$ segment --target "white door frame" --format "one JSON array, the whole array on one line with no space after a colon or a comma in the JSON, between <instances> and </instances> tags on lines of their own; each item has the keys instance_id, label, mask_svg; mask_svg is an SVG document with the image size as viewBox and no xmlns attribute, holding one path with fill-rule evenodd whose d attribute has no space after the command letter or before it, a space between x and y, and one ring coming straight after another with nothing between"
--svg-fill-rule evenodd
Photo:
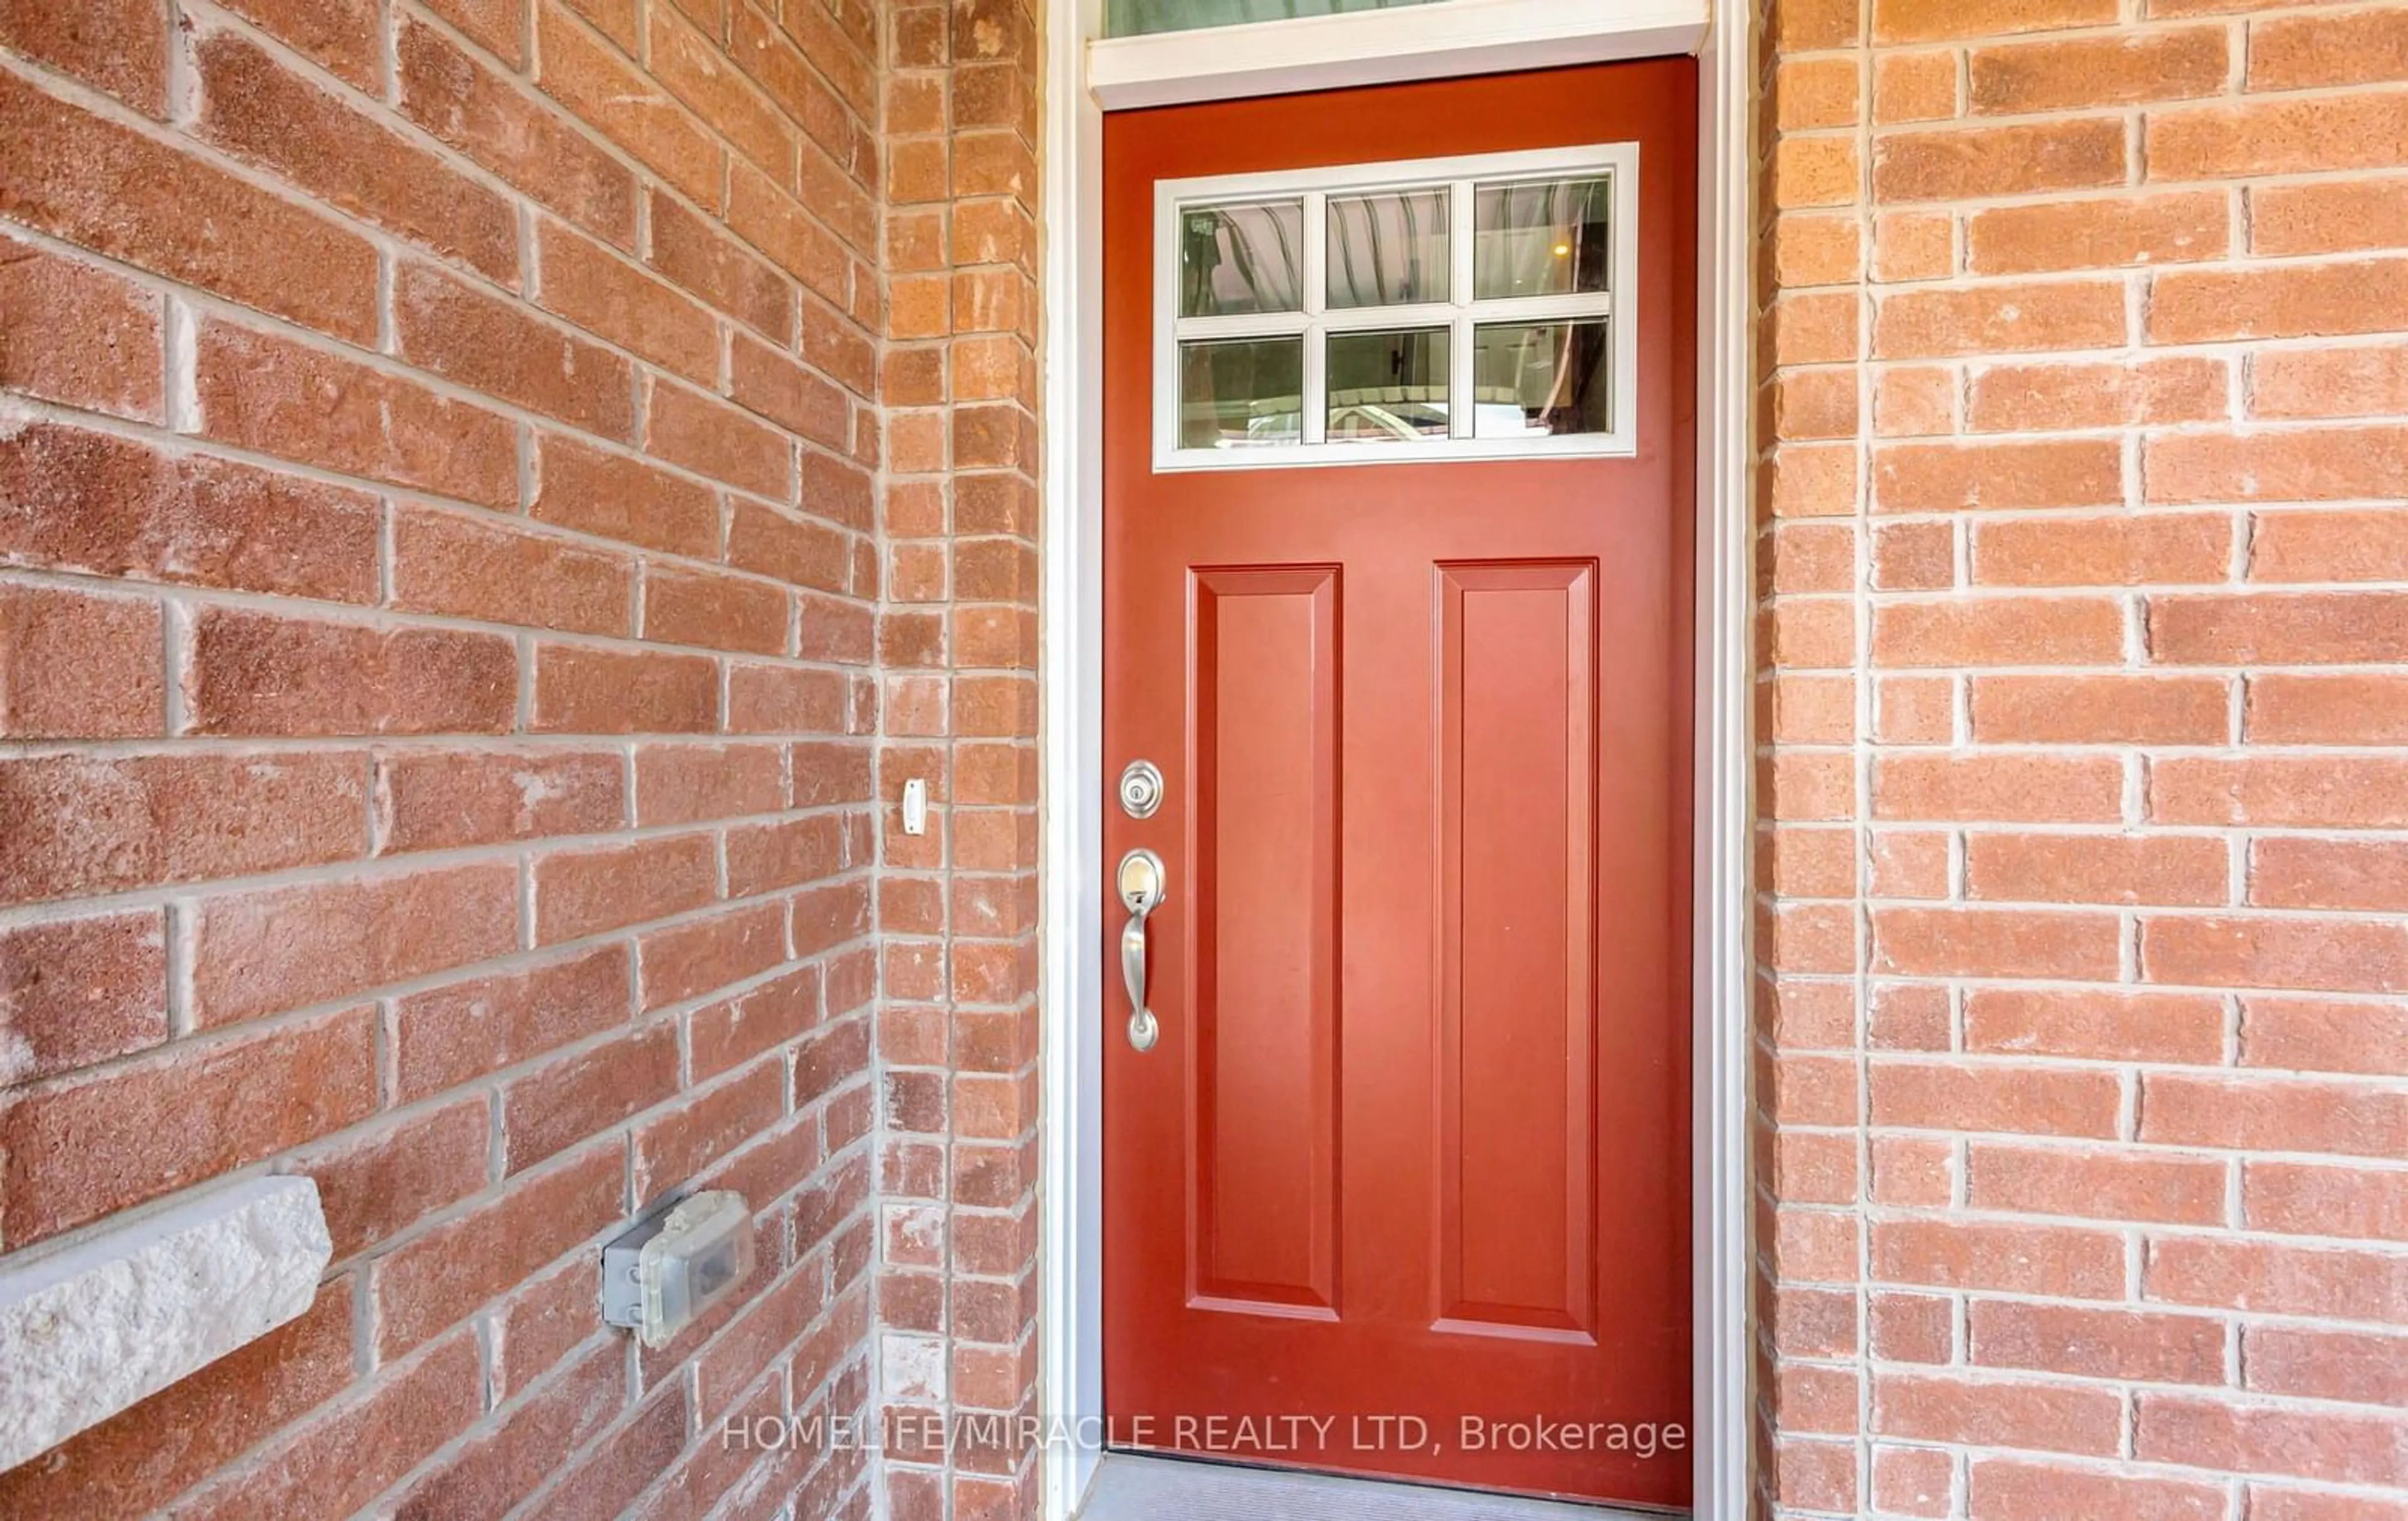
<instances>
[{"instance_id":1,"label":"white door frame","mask_svg":"<svg viewBox=\"0 0 2408 1521\"><path fill-rule=\"evenodd\" d=\"M1048 1444L1041 1472L1045 1521L1069 1521L1101 1456L1091 1441L1102 1412L1101 1071L1104 1032L1102 830L1101 136L1104 109L1126 107L1688 51L1700 57L1694 969L1694 1514L1701 1521L1742 1521L1750 1494L1752 1317L1748 1125L1751 858L1752 512L1749 495L1753 50L1749 7L1727 2L1708 25L1704 0L1478 0L1181 35L1174 45L1143 37L1095 45L1104 0L1045 0L1043 595L1042 602L1042 1150L1039 1344L1044 1412L1082 1439Z\"/></svg>"}]
</instances>

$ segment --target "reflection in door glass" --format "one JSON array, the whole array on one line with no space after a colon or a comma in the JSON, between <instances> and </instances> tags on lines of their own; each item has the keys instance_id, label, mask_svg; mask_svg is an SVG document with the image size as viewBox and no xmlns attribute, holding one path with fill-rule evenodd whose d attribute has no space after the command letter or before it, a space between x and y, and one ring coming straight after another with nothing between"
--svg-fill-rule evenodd
<instances>
[{"instance_id":1,"label":"reflection in door glass","mask_svg":"<svg viewBox=\"0 0 2408 1521\"><path fill-rule=\"evenodd\" d=\"M1302 341L1297 337L1182 343L1180 351L1181 448L1226 449L1297 444L1301 438Z\"/></svg>"},{"instance_id":2,"label":"reflection in door glass","mask_svg":"<svg viewBox=\"0 0 2408 1521\"><path fill-rule=\"evenodd\" d=\"M1485 438L1611 432L1608 324L1603 319L1567 323L1528 324L1483 324L1476 329L1474 367L1476 380L1475 435Z\"/></svg>"},{"instance_id":3,"label":"reflection in door glass","mask_svg":"<svg viewBox=\"0 0 2408 1521\"><path fill-rule=\"evenodd\" d=\"M1375 442L1441 438L1449 436L1448 389L1450 333L1444 328L1425 331L1334 334L1327 338L1328 409L1326 437L1331 442Z\"/></svg>"},{"instance_id":4,"label":"reflection in door glass","mask_svg":"<svg viewBox=\"0 0 2408 1521\"><path fill-rule=\"evenodd\" d=\"M1448 238L1449 194L1443 189L1332 197L1328 200L1327 305L1334 309L1449 300L1451 267Z\"/></svg>"},{"instance_id":5,"label":"reflection in door glass","mask_svg":"<svg viewBox=\"0 0 2408 1521\"><path fill-rule=\"evenodd\" d=\"M1475 193L1475 294L1480 300L1605 291L1609 280L1608 217L1609 183L1602 178L1480 186Z\"/></svg>"},{"instance_id":6,"label":"reflection in door glass","mask_svg":"<svg viewBox=\"0 0 2408 1521\"><path fill-rule=\"evenodd\" d=\"M1189 208L1181 214L1180 313L1188 317L1294 311L1301 309L1302 202L1293 200L1254 205Z\"/></svg>"},{"instance_id":7,"label":"reflection in door glass","mask_svg":"<svg viewBox=\"0 0 2408 1521\"><path fill-rule=\"evenodd\" d=\"M1106 36L1118 36L1328 15L1430 3L1434 0L1111 0L1107 16Z\"/></svg>"}]
</instances>

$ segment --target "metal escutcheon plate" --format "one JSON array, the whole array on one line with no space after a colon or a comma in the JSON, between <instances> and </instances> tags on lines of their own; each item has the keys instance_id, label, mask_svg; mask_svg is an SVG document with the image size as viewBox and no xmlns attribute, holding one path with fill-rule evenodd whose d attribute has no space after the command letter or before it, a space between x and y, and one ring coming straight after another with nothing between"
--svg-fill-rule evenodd
<instances>
[{"instance_id":1,"label":"metal escutcheon plate","mask_svg":"<svg viewBox=\"0 0 2408 1521\"><path fill-rule=\"evenodd\" d=\"M1127 816L1136 821L1150 818L1158 809L1164 796L1164 778L1158 768L1149 760L1140 759L1131 762L1121 775L1117 787L1118 800Z\"/></svg>"}]
</instances>

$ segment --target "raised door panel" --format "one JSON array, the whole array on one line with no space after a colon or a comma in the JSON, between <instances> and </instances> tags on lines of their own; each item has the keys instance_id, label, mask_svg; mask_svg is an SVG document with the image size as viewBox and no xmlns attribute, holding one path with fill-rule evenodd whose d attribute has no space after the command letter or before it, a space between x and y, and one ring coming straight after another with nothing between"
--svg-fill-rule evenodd
<instances>
[{"instance_id":1,"label":"raised door panel","mask_svg":"<svg viewBox=\"0 0 2408 1521\"><path fill-rule=\"evenodd\" d=\"M1437 705L1439 801L1439 1317L1448 1329L1587 1340L1595 1331L1595 1155L1596 1142L1593 829L1596 768L1595 566L1583 563L1442 565L1436 581L1440 683Z\"/></svg>"},{"instance_id":2,"label":"raised door panel","mask_svg":"<svg viewBox=\"0 0 2408 1521\"><path fill-rule=\"evenodd\" d=\"M1197 887L1192 1099L1192 1297L1201 1306L1326 1315L1337 1308L1340 1011L1336 969L1339 798L1338 569L1326 567L1199 569L1193 583L1193 821Z\"/></svg>"}]
</instances>

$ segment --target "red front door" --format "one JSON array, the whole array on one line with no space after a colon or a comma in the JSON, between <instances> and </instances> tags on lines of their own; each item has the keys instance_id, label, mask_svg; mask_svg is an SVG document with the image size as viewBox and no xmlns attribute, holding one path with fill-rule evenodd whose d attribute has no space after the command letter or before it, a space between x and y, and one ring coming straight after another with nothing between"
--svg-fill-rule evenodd
<instances>
[{"instance_id":1,"label":"red front door","mask_svg":"<svg viewBox=\"0 0 2408 1521\"><path fill-rule=\"evenodd\" d=\"M1138 849L1159 855L1168 892L1145 931L1158 1044L1140 1052L1126 1036L1120 937L1109 947L1105 1130L1105 1398L1118 1444L1629 1503L1682 1507L1689 1499L1688 882L1695 68L1672 60L1118 114L1105 130L1106 766L1151 760L1165 778L1160 809L1141 820L1107 798L1106 876ZM1637 333L1635 452L1627 457L1387 462L1401 441L1336 467L1157 471L1153 452L1156 181L1626 142L1639 144L1636 278L1613 298Z\"/></svg>"}]
</instances>

